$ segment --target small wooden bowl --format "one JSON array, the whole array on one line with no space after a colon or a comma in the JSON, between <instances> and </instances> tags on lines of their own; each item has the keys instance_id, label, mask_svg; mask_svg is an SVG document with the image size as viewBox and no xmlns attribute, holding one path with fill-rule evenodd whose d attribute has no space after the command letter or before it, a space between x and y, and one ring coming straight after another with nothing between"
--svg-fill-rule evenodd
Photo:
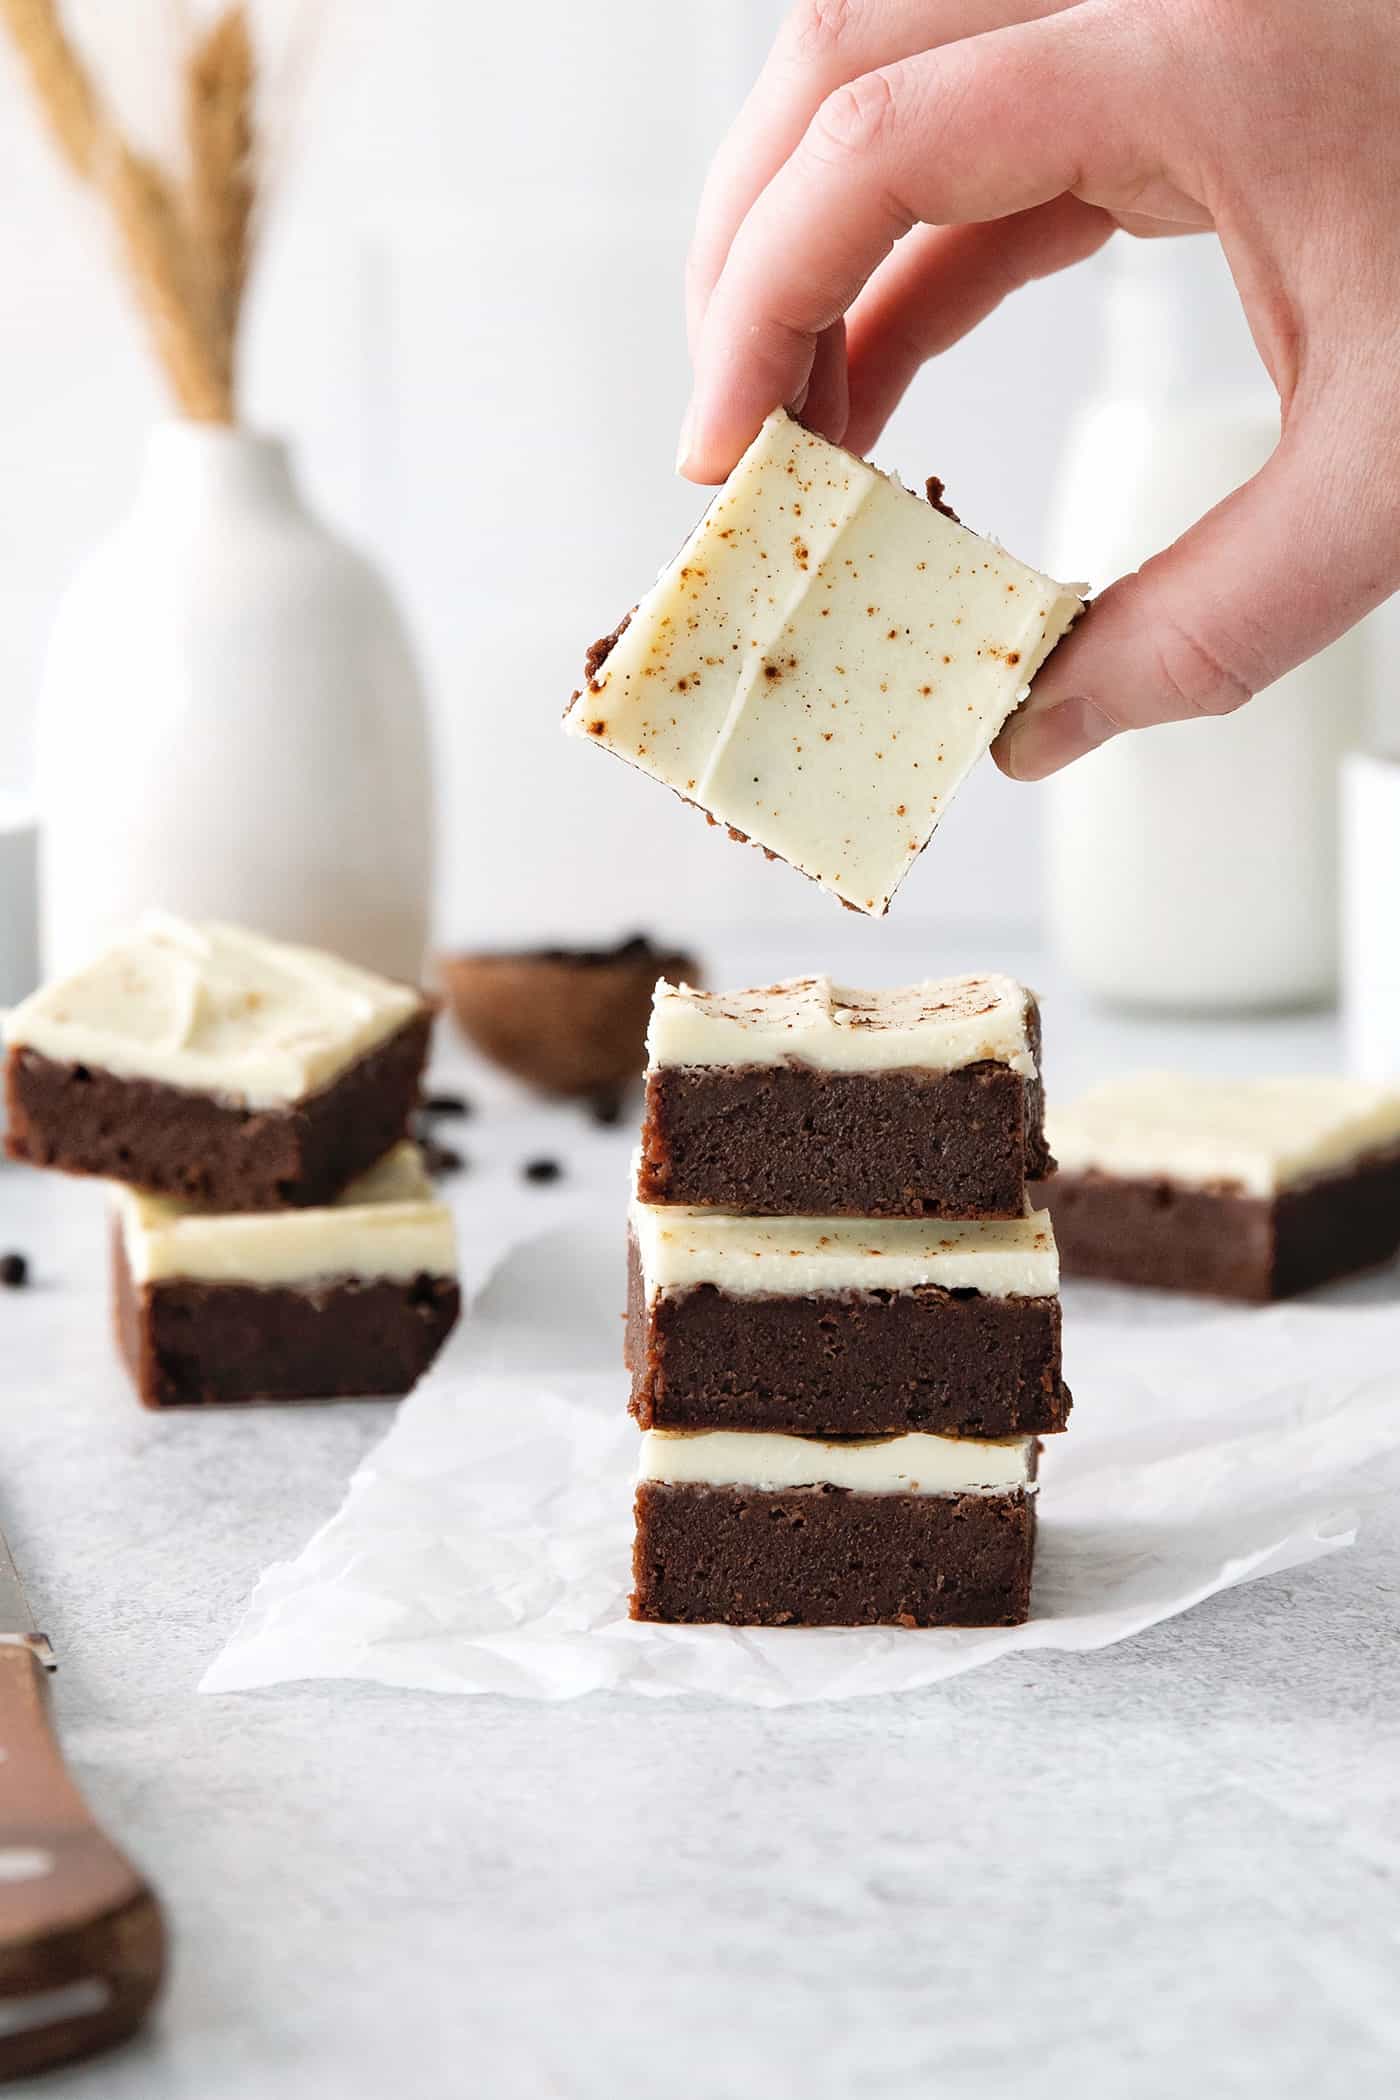
<instances>
[{"instance_id":1,"label":"small wooden bowl","mask_svg":"<svg viewBox=\"0 0 1400 2100\"><path fill-rule=\"evenodd\" d=\"M639 935L612 950L554 949L513 953L447 954L437 960L446 1003L466 1040L487 1058L540 1093L567 1098L614 1100L642 1073L653 990L658 979L696 983L696 964L683 952L660 949Z\"/></svg>"}]
</instances>

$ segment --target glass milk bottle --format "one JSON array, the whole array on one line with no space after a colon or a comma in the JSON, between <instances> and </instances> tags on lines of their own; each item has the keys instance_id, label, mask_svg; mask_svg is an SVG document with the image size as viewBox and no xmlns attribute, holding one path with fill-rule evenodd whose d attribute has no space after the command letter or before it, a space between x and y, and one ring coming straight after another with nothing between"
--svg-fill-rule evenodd
<instances>
[{"instance_id":1,"label":"glass milk bottle","mask_svg":"<svg viewBox=\"0 0 1400 2100\"><path fill-rule=\"evenodd\" d=\"M1246 1011L1318 1003L1334 995L1338 963L1338 772L1342 756L1365 732L1366 672L1363 638L1354 632L1232 714L1121 735L1056 777L1048 785L1048 896L1050 937L1057 956L1085 989L1116 1004L1190 1011ZM1105 384L1071 431L1046 556L1051 573L1090 577L1099 589L1164 546L1263 465L1278 438L1277 401L1260 370L1221 250L1213 236L1148 242L1118 238L1109 252Z\"/></svg>"}]
</instances>

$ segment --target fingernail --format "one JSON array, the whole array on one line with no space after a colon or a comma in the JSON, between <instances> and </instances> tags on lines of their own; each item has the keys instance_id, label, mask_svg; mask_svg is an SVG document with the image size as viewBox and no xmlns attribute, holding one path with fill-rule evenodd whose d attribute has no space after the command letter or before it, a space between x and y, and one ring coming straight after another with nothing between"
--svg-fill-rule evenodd
<instances>
[{"instance_id":1,"label":"fingernail","mask_svg":"<svg viewBox=\"0 0 1400 2100\"><path fill-rule=\"evenodd\" d=\"M1022 782L1040 780L1117 735L1117 726L1092 701L1080 696L1073 696L1040 711L1030 709L1015 717L998 742L996 756L1004 772Z\"/></svg>"},{"instance_id":2,"label":"fingernail","mask_svg":"<svg viewBox=\"0 0 1400 2100\"><path fill-rule=\"evenodd\" d=\"M687 407L682 422L676 458L675 469L677 474L684 475L688 466L692 452L695 426L695 408L693 400Z\"/></svg>"}]
</instances>

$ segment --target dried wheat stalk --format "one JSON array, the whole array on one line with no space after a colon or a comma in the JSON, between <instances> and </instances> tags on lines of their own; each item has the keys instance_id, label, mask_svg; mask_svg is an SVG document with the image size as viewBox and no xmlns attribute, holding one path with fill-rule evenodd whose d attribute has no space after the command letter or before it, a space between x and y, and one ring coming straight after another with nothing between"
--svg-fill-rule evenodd
<instances>
[{"instance_id":1,"label":"dried wheat stalk","mask_svg":"<svg viewBox=\"0 0 1400 2100\"><path fill-rule=\"evenodd\" d=\"M221 354L207 319L200 281L179 207L164 172L147 158L119 144L104 182L125 252L133 287L166 375L185 414L198 422L233 423L234 411L231 370Z\"/></svg>"},{"instance_id":2,"label":"dried wheat stalk","mask_svg":"<svg viewBox=\"0 0 1400 2100\"><path fill-rule=\"evenodd\" d=\"M171 181L157 163L131 147L108 114L63 24L58 0L0 0L0 12L29 74L32 90L72 171L105 193L116 221L131 282L170 384L184 413L197 421L233 421L232 351L247 263L248 228L253 194L250 158L253 61L242 4L230 8L193 55L189 86L193 179L189 210L183 209ZM205 104L196 150L195 95ZM216 84L211 97L195 79Z\"/></svg>"},{"instance_id":3,"label":"dried wheat stalk","mask_svg":"<svg viewBox=\"0 0 1400 2100\"><path fill-rule=\"evenodd\" d=\"M92 85L62 25L55 0L0 0L0 7L14 43L27 68L35 97L47 118L58 147L74 173L84 180L91 176L101 119Z\"/></svg>"},{"instance_id":4,"label":"dried wheat stalk","mask_svg":"<svg viewBox=\"0 0 1400 2100\"><path fill-rule=\"evenodd\" d=\"M236 338L249 257L250 231L255 203L253 107L255 64L245 5L236 0L194 45L186 71L185 125L190 168L189 214L194 250L204 273L206 302L213 342L231 386Z\"/></svg>"}]
</instances>

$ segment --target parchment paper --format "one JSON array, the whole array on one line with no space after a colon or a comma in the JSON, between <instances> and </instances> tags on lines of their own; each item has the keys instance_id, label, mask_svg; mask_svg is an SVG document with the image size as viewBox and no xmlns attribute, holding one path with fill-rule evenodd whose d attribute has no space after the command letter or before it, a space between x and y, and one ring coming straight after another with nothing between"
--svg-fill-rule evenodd
<instances>
[{"instance_id":1,"label":"parchment paper","mask_svg":"<svg viewBox=\"0 0 1400 2100\"><path fill-rule=\"evenodd\" d=\"M218 1693L306 1678L361 1678L392 1685L559 1700L607 1687L652 1697L695 1692L767 1706L916 1688L1023 1649L1093 1649L1126 1639L1230 1586L1302 1564L1350 1543L1370 1503L1400 1487L1400 1277L1392 1270L1289 1305L1259 1310L1086 1286L1065 1287L1066 1370L1076 1399L1068 1433L1045 1442L1033 1618L1024 1628L957 1631L658 1628L628 1622L631 1482L637 1442L619 1362L623 1277L616 1206L516 1248L503 1261L433 1375L402 1405L389 1434L353 1476L344 1505L291 1562L270 1567L201 1689Z\"/></svg>"}]
</instances>

